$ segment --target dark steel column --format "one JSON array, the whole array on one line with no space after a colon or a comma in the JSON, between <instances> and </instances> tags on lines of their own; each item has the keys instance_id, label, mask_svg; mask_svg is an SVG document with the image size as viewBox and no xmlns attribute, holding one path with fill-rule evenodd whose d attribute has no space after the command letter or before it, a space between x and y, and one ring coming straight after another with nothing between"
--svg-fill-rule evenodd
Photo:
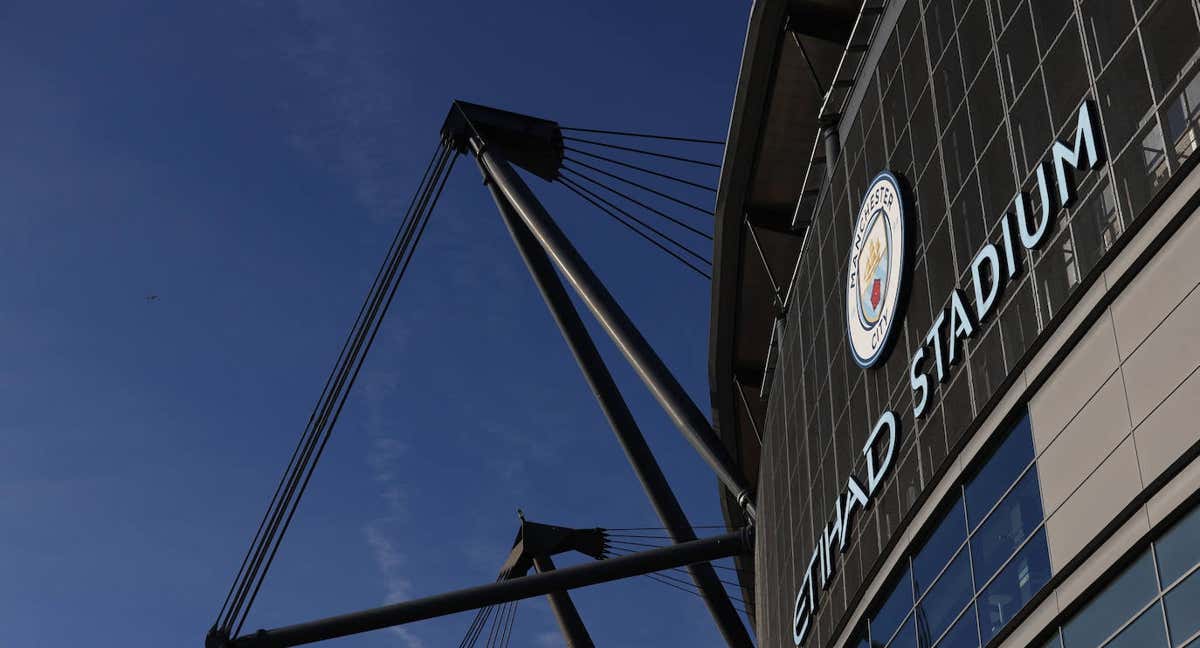
<instances>
[{"instance_id":1,"label":"dark steel column","mask_svg":"<svg viewBox=\"0 0 1200 648\"><path fill-rule=\"evenodd\" d=\"M529 230L598 320L677 426L743 508L750 519L755 515L749 488L707 419L652 348L520 177L506 161L491 154L481 140L473 138L471 145L486 176L494 180L498 188Z\"/></svg>"},{"instance_id":2,"label":"dark steel column","mask_svg":"<svg viewBox=\"0 0 1200 648\"><path fill-rule=\"evenodd\" d=\"M669 484L579 315L545 251L513 208L480 161L486 184L511 235L536 284L628 459L660 519L676 543L694 540L696 536ZM706 563L690 566L689 571L728 645L738 647L752 645L744 625L711 565Z\"/></svg>"},{"instance_id":3,"label":"dark steel column","mask_svg":"<svg viewBox=\"0 0 1200 648\"><path fill-rule=\"evenodd\" d=\"M594 648L594 644L570 596L566 590L551 592L547 595L552 609L569 648ZM545 556L534 556L532 560L535 568L539 573L548 573L556 569L550 555Z\"/></svg>"},{"instance_id":4,"label":"dark steel column","mask_svg":"<svg viewBox=\"0 0 1200 648\"><path fill-rule=\"evenodd\" d=\"M745 553L754 545L749 530L745 529L733 533L542 573L454 591L428 597L270 630L262 630L235 639L230 643L236 648L283 648L346 636L508 602L674 568L698 562L706 562Z\"/></svg>"}]
</instances>

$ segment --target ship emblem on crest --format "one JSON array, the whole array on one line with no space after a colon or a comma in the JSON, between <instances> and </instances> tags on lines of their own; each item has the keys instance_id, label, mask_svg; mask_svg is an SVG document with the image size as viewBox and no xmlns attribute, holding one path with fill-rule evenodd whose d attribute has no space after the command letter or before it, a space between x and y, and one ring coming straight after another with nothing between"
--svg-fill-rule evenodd
<instances>
[{"instance_id":1,"label":"ship emblem on crest","mask_svg":"<svg viewBox=\"0 0 1200 648\"><path fill-rule=\"evenodd\" d=\"M847 271L847 309L846 318L849 348L852 356L858 365L864 368L872 366L880 361L890 342L899 304L904 256L904 212L900 186L894 175L886 171L879 174L871 183L862 201L854 227Z\"/></svg>"}]
</instances>

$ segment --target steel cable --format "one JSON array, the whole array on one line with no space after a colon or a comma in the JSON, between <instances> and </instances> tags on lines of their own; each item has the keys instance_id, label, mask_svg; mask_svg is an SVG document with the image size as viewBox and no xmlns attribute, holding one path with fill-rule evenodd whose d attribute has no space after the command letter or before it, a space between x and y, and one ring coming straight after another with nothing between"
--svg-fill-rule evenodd
<instances>
[{"instance_id":1,"label":"steel cable","mask_svg":"<svg viewBox=\"0 0 1200 648\"><path fill-rule=\"evenodd\" d=\"M715 213L711 210L657 190L648 186L604 170L582 161L566 158L564 164L564 169L571 169L565 166L565 162L576 164L604 175L671 201L698 211L701 213L711 216ZM577 174L580 172L572 170Z\"/></svg>"},{"instance_id":2,"label":"steel cable","mask_svg":"<svg viewBox=\"0 0 1200 648\"><path fill-rule=\"evenodd\" d=\"M338 355L334 370L330 372L321 392L321 398L314 407L306 424L306 434L302 435L297 444L279 481L257 530L238 570L234 580L217 615L216 623L219 623L245 571L253 552L259 541L286 482L301 451L307 436L307 431L312 424L337 372L337 367L341 365L346 352L367 308L367 301L364 301L355 320L354 326L348 334ZM381 263L368 294L374 293L393 250L400 238L402 228L398 228L390 246L388 254ZM440 142L424 171L418 189L424 186L443 149ZM420 191L414 193L406 212L404 221L411 212Z\"/></svg>"},{"instance_id":3,"label":"steel cable","mask_svg":"<svg viewBox=\"0 0 1200 648\"><path fill-rule=\"evenodd\" d=\"M252 605L257 596L321 456L389 307L427 225L433 208L444 187L457 155L442 143L438 148L426 169L418 190L414 195L349 334L310 418L268 507L218 615L219 628L230 637L240 633Z\"/></svg>"},{"instance_id":4,"label":"steel cable","mask_svg":"<svg viewBox=\"0 0 1200 648\"><path fill-rule=\"evenodd\" d=\"M609 210L601 204L587 196L573 187L565 183L559 183L609 216L680 262L693 271L706 279L711 280L711 275L697 267L681 256L663 245L621 218L620 216Z\"/></svg>"},{"instance_id":5,"label":"steel cable","mask_svg":"<svg viewBox=\"0 0 1200 648\"><path fill-rule=\"evenodd\" d=\"M709 241L713 241L713 236L653 207L642 202L624 193L587 176L565 167L563 170L626 200L668 220L673 223ZM589 194L594 196L608 204L612 205L612 203L601 198L595 193L588 191ZM566 177L560 176L560 180Z\"/></svg>"},{"instance_id":6,"label":"steel cable","mask_svg":"<svg viewBox=\"0 0 1200 648\"><path fill-rule=\"evenodd\" d=\"M612 158L578 149L568 146L564 146L565 150L577 153L606 162L679 183L710 192L716 193L717 189L709 186L637 165ZM568 156L564 159L578 163L583 163L579 160Z\"/></svg>"},{"instance_id":7,"label":"steel cable","mask_svg":"<svg viewBox=\"0 0 1200 648\"><path fill-rule=\"evenodd\" d=\"M722 168L720 164L679 156L619 145L583 138L578 138L564 135L563 140L578 142L608 148L625 151L658 158L674 160L687 163L715 168Z\"/></svg>"},{"instance_id":8,"label":"steel cable","mask_svg":"<svg viewBox=\"0 0 1200 648\"><path fill-rule=\"evenodd\" d=\"M317 419L308 431L304 450L298 463L289 478L285 494L275 511L267 533L255 554L251 567L223 624L225 630L230 631L240 611L243 623L248 610L247 597L252 601L261 584L265 570L261 569L265 558L268 568L275 552L271 551L268 559L268 547L278 547L280 524L285 532L290 520L290 515L283 521L288 510L294 511L294 499L304 474L310 472L311 460L324 430L335 402L342 392L355 358L359 355L366 334L374 320L387 286L394 276L416 225L420 220L428 200L431 183L421 188L415 210L408 214L400 227L399 240L391 249L382 281L376 282L368 296L366 316L357 322L358 326L354 333L349 355L343 357L332 389L323 394ZM439 152L433 179L440 175L450 152L444 149ZM259 586L253 587L254 595L250 594L252 585L256 581Z\"/></svg>"},{"instance_id":9,"label":"steel cable","mask_svg":"<svg viewBox=\"0 0 1200 648\"><path fill-rule=\"evenodd\" d=\"M567 131L584 132L622 136L642 138L697 143L721 145L726 143L722 140L715 140L695 138L638 133L633 132L609 130L571 127L560 127L560 130Z\"/></svg>"},{"instance_id":10,"label":"steel cable","mask_svg":"<svg viewBox=\"0 0 1200 648\"><path fill-rule=\"evenodd\" d=\"M701 262L711 267L711 261L701 254L692 250L687 246L668 234L637 217L624 209L574 181L561 176L557 181L567 184L602 203L637 223Z\"/></svg>"},{"instance_id":11,"label":"steel cable","mask_svg":"<svg viewBox=\"0 0 1200 648\"><path fill-rule=\"evenodd\" d=\"M332 429L336 422L356 381L367 354L377 335L383 318L387 313L402 279L408 268L416 248L428 224L433 205L437 202L457 158L457 152L450 157L449 163L440 178L436 192L424 212L411 246L407 248L401 267L392 284L385 303L358 358L346 387L342 394L311 465L295 497L290 511L252 594L247 603L240 623L235 634L240 634L249 610L265 579L266 572L269 568L278 550L282 537L286 532L323 451L331 435Z\"/></svg>"}]
</instances>

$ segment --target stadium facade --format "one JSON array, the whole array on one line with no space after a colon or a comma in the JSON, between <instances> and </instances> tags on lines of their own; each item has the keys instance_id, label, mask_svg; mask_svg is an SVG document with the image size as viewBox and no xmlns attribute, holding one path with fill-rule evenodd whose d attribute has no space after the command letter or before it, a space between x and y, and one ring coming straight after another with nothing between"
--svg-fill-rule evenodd
<instances>
[{"instance_id":1,"label":"stadium facade","mask_svg":"<svg viewBox=\"0 0 1200 648\"><path fill-rule=\"evenodd\" d=\"M714 416L723 441L757 487L756 556L741 585L752 598L756 635L763 646L1183 646L1200 641L1200 423L1200 218L1193 217L1200 204L1200 6L1190 0L899 0L887 2L757 0L752 7L718 197L710 366ZM731 522L739 511L726 497Z\"/></svg>"}]
</instances>

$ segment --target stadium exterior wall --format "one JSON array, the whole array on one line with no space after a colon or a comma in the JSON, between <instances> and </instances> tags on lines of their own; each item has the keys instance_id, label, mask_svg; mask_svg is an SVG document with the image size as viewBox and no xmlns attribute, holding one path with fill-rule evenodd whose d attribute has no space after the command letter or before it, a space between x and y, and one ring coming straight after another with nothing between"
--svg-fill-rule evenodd
<instances>
[{"instance_id":1,"label":"stadium exterior wall","mask_svg":"<svg viewBox=\"0 0 1200 648\"><path fill-rule=\"evenodd\" d=\"M848 113L840 119L841 154L817 201L790 287L763 428L755 582L757 635L763 646L1093 646L1117 636L1136 645L1182 645L1200 635L1200 514L1191 508L1200 487L1200 233L1200 61L1200 7L1190 0L1050 2L905 0L888 3ZM902 235L871 230L881 181L901 204ZM867 326L893 303L896 314L879 319L878 360L853 352L848 327ZM873 292L864 268L883 273ZM895 295L882 289L894 275L901 278Z\"/></svg>"}]
</instances>

